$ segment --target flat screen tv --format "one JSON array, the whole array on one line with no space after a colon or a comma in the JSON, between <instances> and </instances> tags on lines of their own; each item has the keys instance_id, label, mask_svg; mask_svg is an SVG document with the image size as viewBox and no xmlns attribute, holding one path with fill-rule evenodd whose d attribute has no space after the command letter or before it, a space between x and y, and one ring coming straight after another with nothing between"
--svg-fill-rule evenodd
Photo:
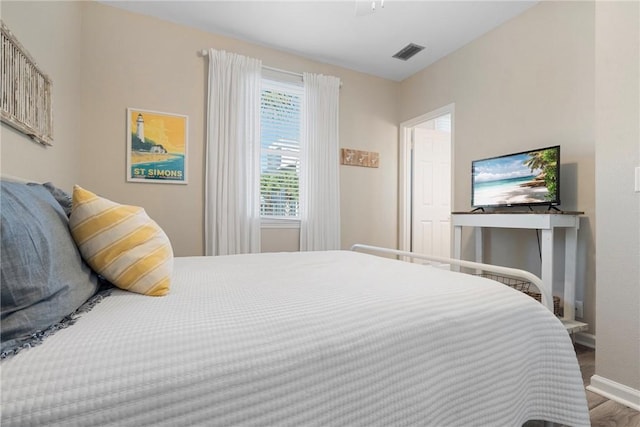
<instances>
[{"instance_id":1,"label":"flat screen tv","mask_svg":"<svg viewBox=\"0 0 640 427\"><path fill-rule=\"evenodd\" d=\"M555 206L560 204L560 146L553 146L479 160L472 161L472 196L471 203L474 208L542 205Z\"/></svg>"}]
</instances>

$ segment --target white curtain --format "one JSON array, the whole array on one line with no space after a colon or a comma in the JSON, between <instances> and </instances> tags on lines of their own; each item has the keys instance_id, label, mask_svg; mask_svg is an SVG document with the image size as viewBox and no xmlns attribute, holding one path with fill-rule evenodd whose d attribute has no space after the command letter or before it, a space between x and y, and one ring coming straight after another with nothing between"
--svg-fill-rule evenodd
<instances>
[{"instance_id":1,"label":"white curtain","mask_svg":"<svg viewBox=\"0 0 640 427\"><path fill-rule=\"evenodd\" d=\"M261 86L261 61L231 53L209 49L209 66L206 159L205 176L205 237L206 255L221 255L260 252L260 246L260 108Z\"/></svg>"},{"instance_id":2,"label":"white curtain","mask_svg":"<svg viewBox=\"0 0 640 427\"><path fill-rule=\"evenodd\" d=\"M305 98L303 128L303 147L301 151L301 168L300 185L305 191L301 194L300 207L301 218L300 233L300 251L340 249L339 169L338 113L340 80L336 77L304 73Z\"/></svg>"}]
</instances>

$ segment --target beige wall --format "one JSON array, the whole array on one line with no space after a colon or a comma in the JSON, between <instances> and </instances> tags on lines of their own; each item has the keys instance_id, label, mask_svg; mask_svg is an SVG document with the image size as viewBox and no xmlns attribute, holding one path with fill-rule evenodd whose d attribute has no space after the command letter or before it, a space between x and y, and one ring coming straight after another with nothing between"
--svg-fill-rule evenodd
<instances>
[{"instance_id":1,"label":"beige wall","mask_svg":"<svg viewBox=\"0 0 640 427\"><path fill-rule=\"evenodd\" d=\"M454 144L454 211L470 210L470 166L472 160L534 148L560 144L562 161L561 186L562 209L584 211L579 240L578 298L584 300L585 318L594 331L595 271L594 114L594 5L590 2L543 2L401 83L400 92L400 121L406 121L451 103L455 103ZM496 230L490 230L485 249L486 261L526 269L540 275L540 263L536 237L533 230ZM467 232L464 247L467 258L473 259L473 245ZM562 239L557 239L556 262L563 262ZM562 289L562 270L554 278L555 287Z\"/></svg>"},{"instance_id":2,"label":"beige wall","mask_svg":"<svg viewBox=\"0 0 640 427\"><path fill-rule=\"evenodd\" d=\"M342 244L345 248L357 242L388 246L396 246L397 196L397 93L398 83L216 35L124 11L93 2L13 2L2 1L2 18L54 81L54 147L45 149L2 124L2 173L42 181L50 180L68 191L75 182L103 196L122 203L141 205L167 232L178 256L204 254L203 222L204 160L207 60L197 54L201 49L212 47L258 58L267 66L299 72L310 72L334 75L342 79L339 125L341 147L380 152L381 165L378 169L341 167L341 200ZM189 115L188 185L129 183L125 182L126 116L127 106ZM264 229L263 234L263 250L298 250L298 231L289 229L282 230Z\"/></svg>"},{"instance_id":3,"label":"beige wall","mask_svg":"<svg viewBox=\"0 0 640 427\"><path fill-rule=\"evenodd\" d=\"M597 222L597 316L598 326L596 360L596 375L640 391L640 194L633 190L634 168L640 165L640 4L636 2L597 2L595 18L596 28L595 48L596 56L596 189L598 217Z\"/></svg>"},{"instance_id":4,"label":"beige wall","mask_svg":"<svg viewBox=\"0 0 640 427\"><path fill-rule=\"evenodd\" d=\"M16 2L3 0L0 4L1 18L35 60L38 65L53 81L53 90L52 97L54 114L53 129L54 142L52 147L45 148L22 134L3 124L0 131L1 145L1 174L39 181L53 181L62 188L70 189L80 176L80 125L82 118L80 100L81 87L80 80L82 65L80 53L82 8L81 3L75 2L54 3L48 2Z\"/></svg>"},{"instance_id":5,"label":"beige wall","mask_svg":"<svg viewBox=\"0 0 640 427\"><path fill-rule=\"evenodd\" d=\"M337 67L315 62L273 50L90 2L85 4L82 23L82 96L83 116L81 153L88 158L100 158L96 163L83 163L80 173L81 184L107 197L126 203L143 205L167 232L178 255L203 255L203 194L207 59L197 55L201 49L212 47L261 59L264 65L297 72L303 71L335 75L343 81L340 97L340 143L342 147L357 148L380 152L382 166L378 169L341 167L342 241L344 248L356 242L395 246L397 238L396 221L397 83ZM125 109L131 107L184 114L189 116L188 185L125 183ZM262 234L264 250L298 250L296 231L285 230L280 233L270 229Z\"/></svg>"}]
</instances>

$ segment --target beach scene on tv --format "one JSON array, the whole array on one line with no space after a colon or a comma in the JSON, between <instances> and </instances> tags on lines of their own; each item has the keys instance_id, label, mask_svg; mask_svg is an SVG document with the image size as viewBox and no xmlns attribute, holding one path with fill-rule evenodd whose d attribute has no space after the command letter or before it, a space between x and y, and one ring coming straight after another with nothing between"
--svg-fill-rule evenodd
<instances>
[{"instance_id":1,"label":"beach scene on tv","mask_svg":"<svg viewBox=\"0 0 640 427\"><path fill-rule=\"evenodd\" d=\"M502 205L550 203L556 201L557 183L557 163L558 151L555 147L537 151L477 161L473 161L473 206L495 206Z\"/></svg>"}]
</instances>

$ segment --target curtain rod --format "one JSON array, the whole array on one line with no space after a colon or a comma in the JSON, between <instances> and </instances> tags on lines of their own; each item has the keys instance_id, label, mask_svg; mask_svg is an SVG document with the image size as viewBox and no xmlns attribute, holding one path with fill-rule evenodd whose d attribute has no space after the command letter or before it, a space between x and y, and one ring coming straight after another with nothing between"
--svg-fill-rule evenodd
<instances>
[{"instance_id":1,"label":"curtain rod","mask_svg":"<svg viewBox=\"0 0 640 427\"><path fill-rule=\"evenodd\" d=\"M292 75L298 77L303 77L303 74L286 70L284 70L276 68L263 65L262 64L262 68L265 69L276 72ZM208 56L208 50L204 49L200 50L200 54L204 57L204 56Z\"/></svg>"}]
</instances>

